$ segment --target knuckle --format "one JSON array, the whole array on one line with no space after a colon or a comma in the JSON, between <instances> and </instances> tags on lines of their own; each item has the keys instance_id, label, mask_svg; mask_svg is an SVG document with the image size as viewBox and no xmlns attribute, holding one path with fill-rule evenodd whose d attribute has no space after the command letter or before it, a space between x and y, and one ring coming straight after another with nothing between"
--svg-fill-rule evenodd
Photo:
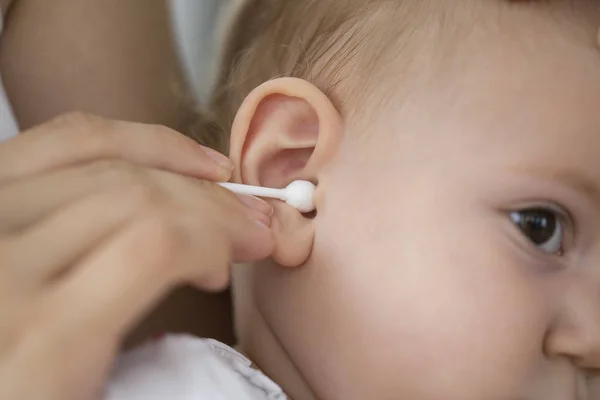
<instances>
[{"instance_id":1,"label":"knuckle","mask_svg":"<svg viewBox=\"0 0 600 400\"><path fill-rule=\"evenodd\" d=\"M171 128L165 125L159 124L149 124L145 126L147 128L149 132L156 134L157 138L170 138L174 135L180 136L186 138L183 135Z\"/></svg>"},{"instance_id":2,"label":"knuckle","mask_svg":"<svg viewBox=\"0 0 600 400\"><path fill-rule=\"evenodd\" d=\"M176 131L164 125L156 124L150 124L145 126L148 134L152 135L153 139L156 143L157 147L164 148L170 148L179 141L178 139L184 140L188 140L188 138Z\"/></svg>"},{"instance_id":3,"label":"knuckle","mask_svg":"<svg viewBox=\"0 0 600 400\"><path fill-rule=\"evenodd\" d=\"M175 132L174 130L170 128L165 125L159 124L149 124L148 127L155 132L160 133L171 133Z\"/></svg>"},{"instance_id":4,"label":"knuckle","mask_svg":"<svg viewBox=\"0 0 600 400\"><path fill-rule=\"evenodd\" d=\"M56 117L51 123L55 129L60 129L66 137L66 141L75 149L81 152L87 152L93 154L99 154L111 153L114 147L113 142L113 129L111 121L95 115L81 112L73 112Z\"/></svg>"},{"instance_id":5,"label":"knuckle","mask_svg":"<svg viewBox=\"0 0 600 400\"><path fill-rule=\"evenodd\" d=\"M196 246L195 250L198 255L200 262L192 266L193 270L190 275L194 276L192 282L200 289L211 292L217 292L221 291L229 286L230 280L231 248L230 244L220 232L216 231L214 235L208 234L201 238L201 244ZM198 269L199 264L202 268Z\"/></svg>"},{"instance_id":6,"label":"knuckle","mask_svg":"<svg viewBox=\"0 0 600 400\"><path fill-rule=\"evenodd\" d=\"M128 185L122 190L121 195L123 199L121 201L129 205L138 211L145 214L162 218L166 218L166 214L168 213L168 200L165 194L155 186L147 182L135 182L132 184Z\"/></svg>"},{"instance_id":7,"label":"knuckle","mask_svg":"<svg viewBox=\"0 0 600 400\"><path fill-rule=\"evenodd\" d=\"M227 266L223 266L222 270L207 277L200 282L199 285L201 289L211 292L219 292L225 290L229 286L230 282L230 274L227 269Z\"/></svg>"},{"instance_id":8,"label":"knuckle","mask_svg":"<svg viewBox=\"0 0 600 400\"><path fill-rule=\"evenodd\" d=\"M168 274L184 281L197 282L199 287L205 290L217 292L227 287L229 280L229 264L231 260L231 250L230 243L219 233L219 229L208 231L204 229L199 230L195 222L191 222L182 215L167 208L162 208L146 216L150 223L144 231L145 236L144 247L151 249L153 259L158 260L154 267L160 270L167 268Z\"/></svg>"},{"instance_id":9,"label":"knuckle","mask_svg":"<svg viewBox=\"0 0 600 400\"><path fill-rule=\"evenodd\" d=\"M142 169L130 163L116 159L110 159L93 162L90 166L91 170L91 175L99 179L99 182L104 184L116 186L120 188L124 188L135 185L149 184L149 180Z\"/></svg>"},{"instance_id":10,"label":"knuckle","mask_svg":"<svg viewBox=\"0 0 600 400\"><path fill-rule=\"evenodd\" d=\"M105 124L107 122L103 118L95 115L83 112L75 111L77 112L69 112L58 116L52 119L50 122L53 126L58 127L76 127L83 130L92 130L97 126Z\"/></svg>"},{"instance_id":11,"label":"knuckle","mask_svg":"<svg viewBox=\"0 0 600 400\"><path fill-rule=\"evenodd\" d=\"M161 220L174 219L178 213L178 207L171 194L167 191L145 170L128 163L116 160L99 162L93 167L97 169L94 173L99 175L98 179L99 185L104 186L110 203L133 215L156 218Z\"/></svg>"},{"instance_id":12,"label":"knuckle","mask_svg":"<svg viewBox=\"0 0 600 400\"><path fill-rule=\"evenodd\" d=\"M173 262L179 259L186 250L190 241L187 233L178 222L170 213L162 211L156 211L149 214L145 217L144 236L142 245L150 250L156 261L155 265L162 265L171 267Z\"/></svg>"}]
</instances>

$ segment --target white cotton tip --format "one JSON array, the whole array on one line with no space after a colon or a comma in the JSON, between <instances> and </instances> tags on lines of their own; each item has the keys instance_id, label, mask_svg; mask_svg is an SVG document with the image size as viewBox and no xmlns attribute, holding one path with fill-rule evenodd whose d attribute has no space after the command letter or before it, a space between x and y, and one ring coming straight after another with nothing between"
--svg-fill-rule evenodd
<instances>
[{"instance_id":1,"label":"white cotton tip","mask_svg":"<svg viewBox=\"0 0 600 400\"><path fill-rule=\"evenodd\" d=\"M308 213L314 211L316 207L315 202L315 194L316 186L308 181L295 181L286 187L285 192L285 199L283 199L287 204L295 208L302 213Z\"/></svg>"},{"instance_id":2,"label":"white cotton tip","mask_svg":"<svg viewBox=\"0 0 600 400\"><path fill-rule=\"evenodd\" d=\"M278 189L232 183L224 182L218 183L218 185L240 195L256 196L261 197L278 199L285 202L302 213L308 213L314 211L316 207L314 198L315 194L316 186L307 181L294 181L284 189Z\"/></svg>"}]
</instances>

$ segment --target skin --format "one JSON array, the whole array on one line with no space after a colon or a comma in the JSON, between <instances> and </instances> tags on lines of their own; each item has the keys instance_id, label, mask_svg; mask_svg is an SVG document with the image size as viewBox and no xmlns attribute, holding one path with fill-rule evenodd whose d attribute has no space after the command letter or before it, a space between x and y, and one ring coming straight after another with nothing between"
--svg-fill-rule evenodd
<instances>
[{"instance_id":1,"label":"skin","mask_svg":"<svg viewBox=\"0 0 600 400\"><path fill-rule=\"evenodd\" d=\"M0 399L91 399L97 397L125 333L162 298L176 287L187 283L206 291L220 290L228 284L229 264L234 261L246 262L263 258L272 252L273 244L269 228L271 207L263 201L250 197L239 197L206 181L227 179L232 172L227 159L164 127L112 121L86 115L74 114L59 118L0 145Z\"/></svg>"},{"instance_id":2,"label":"skin","mask_svg":"<svg viewBox=\"0 0 600 400\"><path fill-rule=\"evenodd\" d=\"M166 2L162 0L110 0L106 1L86 0L0 0L0 7L6 14L3 34L0 40L0 74L21 128L25 130L67 112L84 111L108 118L164 125L183 132L187 131L187 120L195 118L191 103L186 105L188 97L172 43ZM192 288L181 288L157 306L155 311L132 331L127 342L129 346L166 331L189 332L201 336L213 337L228 343L233 341L230 298L228 294L206 294Z\"/></svg>"},{"instance_id":3,"label":"skin","mask_svg":"<svg viewBox=\"0 0 600 400\"><path fill-rule=\"evenodd\" d=\"M242 349L295 400L379 399L446 400L569 400L599 399L600 341L600 161L597 150L600 146L600 54L596 42L598 22L570 27L545 13L512 8L502 21L510 35L499 35L492 29L475 30L454 53L457 61L433 79L426 71L413 80L420 90L396 93L385 108L341 117L316 87L297 79L278 79L261 86L248 97L234 124L231 157L238 169L236 181L280 185L299 178L319 181L316 218L308 219L276 202L272 227L276 243L275 259L235 273L237 325ZM562 229L551 234L559 239L557 248L537 245L509 216L533 207L546 209Z\"/></svg>"},{"instance_id":4,"label":"skin","mask_svg":"<svg viewBox=\"0 0 600 400\"><path fill-rule=\"evenodd\" d=\"M120 2L116 0L97 2L90 0L58 0L51 4L40 0L12 0L6 20L0 48L0 66L5 87L21 127L27 129L66 112L78 111L91 112L109 118L133 120L137 122L156 123L176 127L181 117L182 100L184 96L183 79L172 43L166 2L162 0Z\"/></svg>"}]
</instances>

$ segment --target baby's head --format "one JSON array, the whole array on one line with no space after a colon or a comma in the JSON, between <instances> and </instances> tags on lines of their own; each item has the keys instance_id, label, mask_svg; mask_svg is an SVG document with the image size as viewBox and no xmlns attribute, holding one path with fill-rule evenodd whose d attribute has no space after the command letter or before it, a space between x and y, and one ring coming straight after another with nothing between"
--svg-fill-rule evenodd
<instances>
[{"instance_id":1,"label":"baby's head","mask_svg":"<svg viewBox=\"0 0 600 400\"><path fill-rule=\"evenodd\" d=\"M272 260L236 269L234 280L238 332L242 348L295 399L526 400L600 399L600 388L593 381L600 368L600 56L596 36L600 23L599 3L591 0L512 2L497 0L430 1L420 0L254 0L240 8L224 51L225 68L212 104L215 120L224 130L231 130L230 153L237 168L236 181L282 188L297 178L317 182L316 215L304 215L276 201L272 229L278 244Z\"/></svg>"}]
</instances>

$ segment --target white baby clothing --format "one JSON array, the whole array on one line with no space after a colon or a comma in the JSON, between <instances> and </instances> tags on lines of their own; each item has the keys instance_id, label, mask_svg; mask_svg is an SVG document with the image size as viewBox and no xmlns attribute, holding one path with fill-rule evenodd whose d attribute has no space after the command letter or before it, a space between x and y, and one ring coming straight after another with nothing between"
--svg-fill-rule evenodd
<instances>
[{"instance_id":1,"label":"white baby clothing","mask_svg":"<svg viewBox=\"0 0 600 400\"><path fill-rule=\"evenodd\" d=\"M173 335L151 342L121 356L117 361L104 393L103 400L288 400L281 388L261 372L251 367L251 361L228 346L210 339L200 339L186 335Z\"/></svg>"}]
</instances>

